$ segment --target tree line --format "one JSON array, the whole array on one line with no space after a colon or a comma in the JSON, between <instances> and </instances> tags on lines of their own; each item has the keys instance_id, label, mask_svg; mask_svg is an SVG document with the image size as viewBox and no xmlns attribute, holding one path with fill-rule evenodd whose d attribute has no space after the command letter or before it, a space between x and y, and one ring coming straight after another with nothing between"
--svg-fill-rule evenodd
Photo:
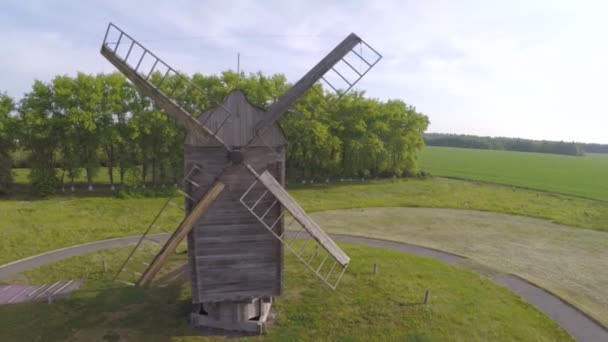
<instances>
[{"instance_id":1,"label":"tree line","mask_svg":"<svg viewBox=\"0 0 608 342\"><path fill-rule=\"evenodd\" d=\"M546 153L579 156L583 156L585 152L594 153L608 153L608 145L594 144L587 144L572 142L537 140L533 140L517 138L497 137L486 137L471 135L465 135L434 133L425 133L424 138L425 144L431 146L457 147L464 148L500 150L526 152Z\"/></svg>"},{"instance_id":2,"label":"tree line","mask_svg":"<svg viewBox=\"0 0 608 342\"><path fill-rule=\"evenodd\" d=\"M11 168L16 150L28 155L21 165L30 168L29 179L33 192L43 195L52 193L63 186L72 184L83 173L91 189L96 172L107 172L112 189L116 184L149 183L153 185L178 182L183 173L183 147L185 132L170 119L148 98L142 95L119 73L92 75L79 73L75 76L59 75L48 82L36 81L19 102L0 92L0 192L6 192L12 184ZM308 91L279 122L289 141L286 161L288 176L299 179L399 176L416 175L418 171L417 158L424 145L422 135L429 123L428 118L400 100L383 101L366 97L364 92L351 92L337 101L334 93L324 91L321 85L315 85L317 91ZM248 74L227 71L217 75L206 76L197 73L187 77L204 92L193 92L182 77L170 76L162 81L162 89L191 113L199 114L217 104L233 89L242 89L253 105L264 108L278 99L291 86L283 75L264 76L261 72ZM158 81L164 75L152 74L152 80Z\"/></svg>"}]
</instances>

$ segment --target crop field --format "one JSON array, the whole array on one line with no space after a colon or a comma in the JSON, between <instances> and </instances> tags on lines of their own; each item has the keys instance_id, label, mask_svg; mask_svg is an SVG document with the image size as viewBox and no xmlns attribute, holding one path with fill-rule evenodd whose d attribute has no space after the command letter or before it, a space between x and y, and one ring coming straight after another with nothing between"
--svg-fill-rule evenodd
<instances>
[{"instance_id":1,"label":"crop field","mask_svg":"<svg viewBox=\"0 0 608 342\"><path fill-rule=\"evenodd\" d=\"M608 154L588 154L582 157L535 153L471 149L427 146L423 152L421 160L421 168L436 176L443 176L499 183L540 190L574 195L608 201Z\"/></svg>"}]
</instances>

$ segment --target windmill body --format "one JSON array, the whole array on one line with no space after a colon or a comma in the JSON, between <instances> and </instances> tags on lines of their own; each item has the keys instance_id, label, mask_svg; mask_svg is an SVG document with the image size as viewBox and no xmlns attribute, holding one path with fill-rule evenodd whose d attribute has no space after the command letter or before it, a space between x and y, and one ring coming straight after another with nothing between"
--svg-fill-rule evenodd
<instances>
[{"instance_id":1,"label":"windmill body","mask_svg":"<svg viewBox=\"0 0 608 342\"><path fill-rule=\"evenodd\" d=\"M188 249L190 278L194 308L191 319L195 325L222 327L241 330L258 330L258 317L266 316L273 296L280 295L283 261L281 244L238 200L256 179L244 165L238 165L223 172L228 162L225 148L217 144L201 142L189 133L186 138L184 153L185 170L189 170L196 165L202 166L202 172L192 179L198 186L187 182L185 191L192 198L187 200L186 211L190 211L195 202L203 196L218 178L226 187L210 207L208 213L197 221L188 236ZM265 118L265 112L251 105L241 91L235 90L226 97L221 107L216 107L202 114L198 119L212 129L222 126L217 132L218 137L233 149L242 148L255 135L254 126ZM259 139L250 144L248 150L248 164L255 169L268 171L282 184L284 179L284 158L286 141L280 128L276 124L265 133L264 142ZM280 206L275 206L266 213L265 219L274 221L280 217ZM269 208L272 199L268 197L257 204L261 208ZM273 228L279 236L283 231L283 223L281 219ZM233 113L227 120L228 112Z\"/></svg>"},{"instance_id":2,"label":"windmill body","mask_svg":"<svg viewBox=\"0 0 608 342\"><path fill-rule=\"evenodd\" d=\"M183 193L186 203L184 218L150 263L138 260L134 255L171 200L168 200L150 224L113 279L126 284L147 287L180 242L187 236L188 248L188 266L192 291L193 310L191 317L192 325L233 330L262 332L274 296L280 295L282 288L283 252L288 251L331 289L336 289L351 259L305 212L284 188L286 140L277 122L303 94L321 80L337 93L337 100L350 89L381 59L381 55L354 34L349 35L265 111L251 105L241 91L235 90L229 93L223 101L200 115L194 115L174 100L175 85L167 87L163 82L170 76L184 84L186 93L195 92L206 98L205 92L117 27L110 22L100 52L136 86L139 91L152 99L157 107L186 129L187 133L184 149L185 177ZM126 267L131 264L146 265L144 270L137 271ZM137 281L120 279L123 274L138 275ZM336 86L336 81L343 81L343 86ZM367 59L363 56L372 55L373 59ZM155 72L162 77L151 77Z\"/></svg>"}]
</instances>

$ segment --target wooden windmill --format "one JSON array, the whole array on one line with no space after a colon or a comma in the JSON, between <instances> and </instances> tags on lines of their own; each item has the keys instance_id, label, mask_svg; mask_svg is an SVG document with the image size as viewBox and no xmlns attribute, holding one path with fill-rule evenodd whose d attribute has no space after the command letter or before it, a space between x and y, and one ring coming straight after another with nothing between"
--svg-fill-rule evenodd
<instances>
[{"instance_id":1,"label":"wooden windmill","mask_svg":"<svg viewBox=\"0 0 608 342\"><path fill-rule=\"evenodd\" d=\"M260 332L263 327L273 298L282 292L283 249L290 251L329 287L334 290L351 260L336 244L304 211L284 189L286 141L277 122L297 100L318 81L324 81L341 96L349 90L381 59L380 55L353 33L349 35L266 110L252 106L241 91L235 90L213 108L199 115L193 115L172 99L171 90L161 91L163 83L170 76L177 76L185 82L188 91L204 92L116 26L110 22L100 52L114 65L144 94L152 98L158 107L188 131L184 149L185 175L183 194L186 198L185 217L149 263L140 260L144 270L129 268L138 249L160 217L159 213L118 272L116 279L142 287L148 286L165 261L187 235L190 277L193 306L191 320L193 325L235 330ZM135 275L136 281L126 281L121 277L126 274ZM157 72L163 77L150 77ZM338 87L335 82L344 82Z\"/></svg>"}]
</instances>

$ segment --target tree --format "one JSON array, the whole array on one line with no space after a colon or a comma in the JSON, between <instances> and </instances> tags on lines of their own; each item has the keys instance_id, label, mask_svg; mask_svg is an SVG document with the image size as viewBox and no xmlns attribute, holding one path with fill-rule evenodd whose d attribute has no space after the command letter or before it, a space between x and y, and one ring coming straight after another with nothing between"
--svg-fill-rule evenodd
<instances>
[{"instance_id":1,"label":"tree","mask_svg":"<svg viewBox=\"0 0 608 342\"><path fill-rule=\"evenodd\" d=\"M99 167L99 163L98 150L102 141L101 136L101 132L107 118L102 115L101 108L102 89L99 83L93 76L82 73L78 73L74 81L74 92L75 96L74 107L68 111L69 122L77 129L81 160L87 176L88 190L93 191L93 178Z\"/></svg>"},{"instance_id":2,"label":"tree","mask_svg":"<svg viewBox=\"0 0 608 342\"><path fill-rule=\"evenodd\" d=\"M143 96L120 74L101 74L94 76L78 73L76 77L56 76L50 85L38 81L20 102L18 122L20 147L31 151L32 181L36 191L42 193L52 192L59 181L55 173L55 167L62 167L61 184L66 175L72 182L84 168L91 190L93 176L100 167L105 165L112 188L115 184L114 171L118 166L121 183L150 181L153 185L177 182L183 172L183 145L185 131L168 117L149 99ZM306 179L342 177L377 177L397 175L416 175L418 171L418 156L424 145L422 135L429 123L428 118L400 100L382 101L366 97L364 92L351 92L338 101L335 93L325 90L318 83L314 89L305 93L279 123L289 141L287 161L288 174ZM195 74L190 77L171 74L152 73L151 82L157 85L184 109L196 116L219 104L232 89L243 89L252 105L265 109L281 97L291 86L283 75L264 76L261 72L248 74L227 71L218 76ZM488 142L482 139L472 139L478 145L489 143L513 147L520 143L520 148L531 148L559 153L580 153L580 148L571 144L499 140ZM0 131L0 141L10 142L1 146L2 151L10 150L11 139L6 140L3 127Z\"/></svg>"},{"instance_id":3,"label":"tree","mask_svg":"<svg viewBox=\"0 0 608 342\"><path fill-rule=\"evenodd\" d=\"M103 150L111 189L115 190L114 169L115 164L118 163L120 170L120 181L123 182L124 177L124 173L123 169L128 165L130 165L128 155L129 146L128 132L126 123L133 98L135 96L133 87L126 81L125 77L118 73L107 74L97 74L96 79L101 92L101 97L99 123L100 144Z\"/></svg>"},{"instance_id":4,"label":"tree","mask_svg":"<svg viewBox=\"0 0 608 342\"><path fill-rule=\"evenodd\" d=\"M15 149L15 121L11 114L15 108L13 100L7 95L3 93L0 93L0 194L4 194L8 192L13 182L12 174L11 170L12 164L11 152Z\"/></svg>"},{"instance_id":5,"label":"tree","mask_svg":"<svg viewBox=\"0 0 608 342\"><path fill-rule=\"evenodd\" d=\"M58 149L61 165L63 171L60 180L63 189L65 175L70 179L71 189L74 192L74 181L80 174L82 164L79 127L75 125L71 114L73 109L76 105L75 86L73 79L68 76L56 76L52 82L53 120L58 123L58 127L60 127L58 139L59 143Z\"/></svg>"},{"instance_id":6,"label":"tree","mask_svg":"<svg viewBox=\"0 0 608 342\"><path fill-rule=\"evenodd\" d=\"M34 83L30 92L25 94L20 103L18 111L19 140L23 147L31 152L31 158L30 162L31 166L30 179L34 193L41 195L47 195L55 192L59 181L56 175L55 168L55 152L59 145L59 141L56 137L60 136L61 130L58 123L52 115L52 110L54 109L53 94L51 87L43 82L36 80Z\"/></svg>"}]
</instances>

